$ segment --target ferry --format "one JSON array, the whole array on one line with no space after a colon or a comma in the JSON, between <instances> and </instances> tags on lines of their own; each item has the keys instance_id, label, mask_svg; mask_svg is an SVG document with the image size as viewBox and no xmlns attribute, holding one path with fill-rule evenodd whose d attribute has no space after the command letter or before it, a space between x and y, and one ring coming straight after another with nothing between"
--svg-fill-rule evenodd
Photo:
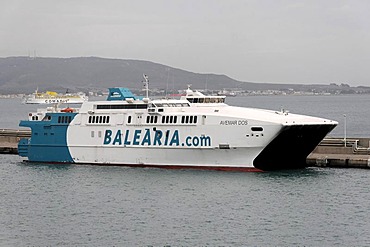
<instances>
[{"instance_id":1,"label":"ferry","mask_svg":"<svg viewBox=\"0 0 370 247\"><path fill-rule=\"evenodd\" d=\"M80 104L86 101L88 101L88 95L87 97L85 93L80 92L76 93L72 93L60 94L56 92L50 91L43 92L41 93L36 90L35 93L28 95L23 98L23 103L28 104L57 104L61 103L68 104Z\"/></svg>"},{"instance_id":2,"label":"ferry","mask_svg":"<svg viewBox=\"0 0 370 247\"><path fill-rule=\"evenodd\" d=\"M315 117L294 114L284 110L278 111L231 106L225 103L226 96L209 96L188 87L186 94L178 99L149 99L147 86L146 97L137 97L128 88L110 88L107 100L101 101L87 101L82 103L80 109L64 108L60 105L39 110L29 113L28 120L20 121L20 126L31 128L31 138L24 138L19 141L18 147L19 155L26 158L29 162L103 165L181 169L206 169L230 171L261 171L302 168L306 167L306 158L326 135L338 124L336 121Z\"/></svg>"}]
</instances>

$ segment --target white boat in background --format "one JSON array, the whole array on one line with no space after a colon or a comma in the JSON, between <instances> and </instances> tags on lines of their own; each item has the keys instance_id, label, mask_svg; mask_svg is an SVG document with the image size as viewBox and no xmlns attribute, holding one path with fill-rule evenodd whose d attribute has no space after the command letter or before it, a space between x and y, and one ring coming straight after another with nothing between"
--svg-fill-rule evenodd
<instances>
[{"instance_id":1,"label":"white boat in background","mask_svg":"<svg viewBox=\"0 0 370 247\"><path fill-rule=\"evenodd\" d=\"M26 95L23 99L23 103L28 104L58 104L62 103L73 104L80 104L84 102L88 101L88 95L87 97L85 93L80 92L76 93L72 93L60 94L56 92L51 91L47 91L42 93L40 93L36 90L34 94Z\"/></svg>"}]
</instances>

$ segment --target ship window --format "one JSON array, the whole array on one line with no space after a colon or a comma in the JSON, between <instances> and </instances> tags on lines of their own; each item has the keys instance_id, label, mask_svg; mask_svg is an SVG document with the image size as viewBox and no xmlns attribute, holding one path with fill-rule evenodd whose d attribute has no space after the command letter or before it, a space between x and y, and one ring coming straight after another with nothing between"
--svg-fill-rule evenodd
<instances>
[{"instance_id":1,"label":"ship window","mask_svg":"<svg viewBox=\"0 0 370 247\"><path fill-rule=\"evenodd\" d=\"M128 115L128 119L127 122L130 123L131 123L131 118L133 117L129 116Z\"/></svg>"},{"instance_id":2,"label":"ship window","mask_svg":"<svg viewBox=\"0 0 370 247\"><path fill-rule=\"evenodd\" d=\"M173 116L170 116L170 123L173 123Z\"/></svg>"},{"instance_id":3,"label":"ship window","mask_svg":"<svg viewBox=\"0 0 370 247\"><path fill-rule=\"evenodd\" d=\"M111 122L110 121L110 116L107 116L107 123Z\"/></svg>"},{"instance_id":4,"label":"ship window","mask_svg":"<svg viewBox=\"0 0 370 247\"><path fill-rule=\"evenodd\" d=\"M89 116L88 123L91 123L92 119L92 116Z\"/></svg>"},{"instance_id":5,"label":"ship window","mask_svg":"<svg viewBox=\"0 0 370 247\"><path fill-rule=\"evenodd\" d=\"M94 135L94 131L91 131L91 136L93 139Z\"/></svg>"},{"instance_id":6,"label":"ship window","mask_svg":"<svg viewBox=\"0 0 370 247\"><path fill-rule=\"evenodd\" d=\"M251 127L251 130L254 131L263 131L263 128L261 127Z\"/></svg>"},{"instance_id":7,"label":"ship window","mask_svg":"<svg viewBox=\"0 0 370 247\"><path fill-rule=\"evenodd\" d=\"M177 123L177 116L174 116L174 123Z\"/></svg>"},{"instance_id":8,"label":"ship window","mask_svg":"<svg viewBox=\"0 0 370 247\"><path fill-rule=\"evenodd\" d=\"M155 123L159 122L158 121L158 116L155 116Z\"/></svg>"},{"instance_id":9,"label":"ship window","mask_svg":"<svg viewBox=\"0 0 370 247\"><path fill-rule=\"evenodd\" d=\"M166 121L164 122L169 123L169 116L166 116Z\"/></svg>"},{"instance_id":10,"label":"ship window","mask_svg":"<svg viewBox=\"0 0 370 247\"><path fill-rule=\"evenodd\" d=\"M149 123L150 121L150 116L148 115L146 119L146 123Z\"/></svg>"},{"instance_id":11,"label":"ship window","mask_svg":"<svg viewBox=\"0 0 370 247\"><path fill-rule=\"evenodd\" d=\"M203 103L204 102L204 98L199 98L198 103Z\"/></svg>"},{"instance_id":12,"label":"ship window","mask_svg":"<svg viewBox=\"0 0 370 247\"><path fill-rule=\"evenodd\" d=\"M185 116L182 116L181 121L181 123L184 123L185 119Z\"/></svg>"},{"instance_id":13,"label":"ship window","mask_svg":"<svg viewBox=\"0 0 370 247\"><path fill-rule=\"evenodd\" d=\"M230 148L229 144L219 144L219 148L222 149L230 149Z\"/></svg>"},{"instance_id":14,"label":"ship window","mask_svg":"<svg viewBox=\"0 0 370 247\"><path fill-rule=\"evenodd\" d=\"M193 103L198 103L198 98L194 98L193 101Z\"/></svg>"},{"instance_id":15,"label":"ship window","mask_svg":"<svg viewBox=\"0 0 370 247\"><path fill-rule=\"evenodd\" d=\"M98 137L101 138L102 134L102 132L100 131L98 131Z\"/></svg>"},{"instance_id":16,"label":"ship window","mask_svg":"<svg viewBox=\"0 0 370 247\"><path fill-rule=\"evenodd\" d=\"M193 103L193 100L195 99L191 98L187 98L187 100L191 103Z\"/></svg>"},{"instance_id":17,"label":"ship window","mask_svg":"<svg viewBox=\"0 0 370 247\"><path fill-rule=\"evenodd\" d=\"M186 116L185 120L186 118L185 123L189 123L189 116Z\"/></svg>"},{"instance_id":18,"label":"ship window","mask_svg":"<svg viewBox=\"0 0 370 247\"><path fill-rule=\"evenodd\" d=\"M193 121L193 116L190 116L189 119L189 123L192 123Z\"/></svg>"},{"instance_id":19,"label":"ship window","mask_svg":"<svg viewBox=\"0 0 370 247\"><path fill-rule=\"evenodd\" d=\"M165 123L165 116L162 116L162 118L161 122L164 123Z\"/></svg>"},{"instance_id":20,"label":"ship window","mask_svg":"<svg viewBox=\"0 0 370 247\"><path fill-rule=\"evenodd\" d=\"M148 107L148 105L146 104L114 104L110 105L98 105L97 104L96 109L147 109Z\"/></svg>"},{"instance_id":21,"label":"ship window","mask_svg":"<svg viewBox=\"0 0 370 247\"><path fill-rule=\"evenodd\" d=\"M70 116L68 116L68 122L70 123L72 121L72 117Z\"/></svg>"},{"instance_id":22,"label":"ship window","mask_svg":"<svg viewBox=\"0 0 370 247\"><path fill-rule=\"evenodd\" d=\"M99 119L99 123L102 123L102 116L100 116Z\"/></svg>"},{"instance_id":23,"label":"ship window","mask_svg":"<svg viewBox=\"0 0 370 247\"><path fill-rule=\"evenodd\" d=\"M165 110L161 108L162 109L158 109L158 112L163 112Z\"/></svg>"},{"instance_id":24,"label":"ship window","mask_svg":"<svg viewBox=\"0 0 370 247\"><path fill-rule=\"evenodd\" d=\"M194 123L197 123L197 116L194 116Z\"/></svg>"},{"instance_id":25,"label":"ship window","mask_svg":"<svg viewBox=\"0 0 370 247\"><path fill-rule=\"evenodd\" d=\"M103 116L103 123L106 123L106 116Z\"/></svg>"}]
</instances>

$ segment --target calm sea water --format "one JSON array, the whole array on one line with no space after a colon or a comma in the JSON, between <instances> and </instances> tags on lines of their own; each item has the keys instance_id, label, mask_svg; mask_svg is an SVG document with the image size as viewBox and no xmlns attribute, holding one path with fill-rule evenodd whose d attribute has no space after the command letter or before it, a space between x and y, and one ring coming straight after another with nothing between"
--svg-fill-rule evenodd
<instances>
[{"instance_id":1,"label":"calm sea water","mask_svg":"<svg viewBox=\"0 0 370 247\"><path fill-rule=\"evenodd\" d=\"M370 170L309 168L302 170L259 173L246 173L113 167L27 164L20 157L11 155L0 155L0 246L216 246L370 246L370 236L367 231L370 227ZM285 108L293 112L325 117L343 122L343 114L347 114L347 132L349 136L369 136L370 130L368 123L370 96L287 96L257 97L229 98L228 102L238 105L275 109ZM37 107L18 104L18 100L0 100L0 111L2 115L0 128L17 128L18 120L24 119L28 111ZM344 128L340 125L331 135L341 136Z\"/></svg>"}]
</instances>

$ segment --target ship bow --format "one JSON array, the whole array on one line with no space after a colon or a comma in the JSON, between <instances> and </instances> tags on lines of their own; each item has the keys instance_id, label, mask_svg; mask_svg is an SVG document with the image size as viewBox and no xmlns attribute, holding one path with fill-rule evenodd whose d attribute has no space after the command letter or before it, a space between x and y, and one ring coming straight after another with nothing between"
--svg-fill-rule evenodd
<instances>
[{"instance_id":1,"label":"ship bow","mask_svg":"<svg viewBox=\"0 0 370 247\"><path fill-rule=\"evenodd\" d=\"M277 136L270 142L254 160L254 166L259 169L264 170L296 169L306 167L306 158L329 132L337 125L335 124L327 124L323 125L319 124L317 125L298 125L284 126Z\"/></svg>"}]
</instances>

